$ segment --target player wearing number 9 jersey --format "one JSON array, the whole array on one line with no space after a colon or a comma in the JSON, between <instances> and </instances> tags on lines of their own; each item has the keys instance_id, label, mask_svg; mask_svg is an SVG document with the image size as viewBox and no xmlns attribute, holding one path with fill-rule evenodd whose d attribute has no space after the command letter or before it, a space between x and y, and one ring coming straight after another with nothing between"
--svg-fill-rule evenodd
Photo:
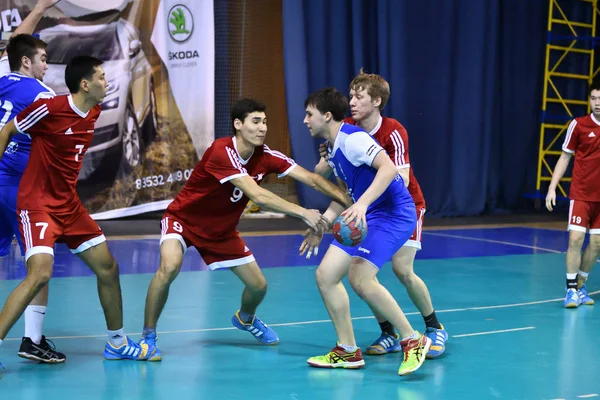
<instances>
[{"instance_id":1,"label":"player wearing number 9 jersey","mask_svg":"<svg viewBox=\"0 0 600 400\"><path fill-rule=\"evenodd\" d=\"M5 151L9 138L19 133L29 135L32 139L30 157L19 188L17 203L21 234L26 250L25 257L28 269L26 278L10 295L0 315L0 343L23 312L26 306L48 282L52 274L53 262L53 247L56 242L63 242L89 266L97 276L100 301L104 310L108 329L109 340L105 347L104 356L109 359L146 359L154 354L154 349L146 345L141 346L125 337L122 322L122 305L118 266L106 244L106 240L100 228L91 218L81 203L76 191L76 183L85 153L92 141L95 123L100 113L100 103L105 97L108 85L100 60L90 57L80 56L70 61L65 70L65 80L71 94L36 101L20 113L0 131L0 151Z\"/></svg>"},{"instance_id":2,"label":"player wearing number 9 jersey","mask_svg":"<svg viewBox=\"0 0 600 400\"><path fill-rule=\"evenodd\" d=\"M285 155L263 144L267 131L265 107L261 102L250 99L241 99L232 106L231 118L235 136L215 140L195 168L188 182L167 209L162 219L161 252L160 266L149 287L146 302L145 319L142 343L156 345L156 324L166 302L170 285L179 273L185 252L192 246L196 248L210 269L230 269L246 285L242 298L241 308L231 319L235 327L250 332L257 340L268 345L276 344L279 339L276 333L255 316L255 312L266 293L266 281L251 252L239 235L236 228L249 198L262 208L280 212L302 219L312 228L316 229L321 219L320 213L286 201L259 186L266 176L274 173L281 177L289 176L322 192L339 202L348 205L350 201L345 192L321 176L307 171ZM153 361L162 359L158 349Z\"/></svg>"}]
</instances>

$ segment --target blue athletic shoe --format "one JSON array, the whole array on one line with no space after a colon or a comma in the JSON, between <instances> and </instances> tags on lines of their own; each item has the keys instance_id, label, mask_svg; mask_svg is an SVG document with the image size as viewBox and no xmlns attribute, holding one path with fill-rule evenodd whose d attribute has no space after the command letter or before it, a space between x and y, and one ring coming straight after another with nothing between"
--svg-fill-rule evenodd
<instances>
[{"instance_id":1,"label":"blue athletic shoe","mask_svg":"<svg viewBox=\"0 0 600 400\"><path fill-rule=\"evenodd\" d=\"M147 361L161 361L162 359L162 355L158 347L157 346L157 337L155 333L151 333L151 334L145 336L139 341L140 346L146 345L149 347L153 347L155 348L155 352L152 356L147 359Z\"/></svg>"},{"instance_id":2,"label":"blue athletic shoe","mask_svg":"<svg viewBox=\"0 0 600 400\"><path fill-rule=\"evenodd\" d=\"M278 336L274 330L262 322L258 317L254 316L254 317L251 323L243 323L239 315L239 311L232 317L232 323L236 328L250 332L257 340L264 344L269 345L273 345L278 344L279 340Z\"/></svg>"},{"instance_id":3,"label":"blue athletic shoe","mask_svg":"<svg viewBox=\"0 0 600 400\"><path fill-rule=\"evenodd\" d=\"M567 290L566 295L564 302L564 307L567 308L577 308L581 303L581 298L580 298L577 290L572 288L571 288Z\"/></svg>"},{"instance_id":4,"label":"blue athletic shoe","mask_svg":"<svg viewBox=\"0 0 600 400\"><path fill-rule=\"evenodd\" d=\"M400 339L398 335L392 336L387 333L383 332L378 339L374 342L365 350L365 354L370 355L381 355L398 352L402 349L400 343Z\"/></svg>"},{"instance_id":5,"label":"blue athletic shoe","mask_svg":"<svg viewBox=\"0 0 600 400\"><path fill-rule=\"evenodd\" d=\"M145 343L143 344L139 344L134 342L126 336L126 344L123 345L117 348L108 342L106 343L104 353L104 358L108 360L123 360L125 359L143 361L147 360L155 354L156 348Z\"/></svg>"},{"instance_id":6,"label":"blue athletic shoe","mask_svg":"<svg viewBox=\"0 0 600 400\"><path fill-rule=\"evenodd\" d=\"M435 358L439 356L444 353L445 349L445 344L449 337L447 332L442 325L440 329L436 329L432 327L426 327L425 335L431 339L432 343L428 352L426 356L428 358Z\"/></svg>"},{"instance_id":7,"label":"blue athletic shoe","mask_svg":"<svg viewBox=\"0 0 600 400\"><path fill-rule=\"evenodd\" d=\"M588 295L587 290L585 285L584 285L579 289L578 294L579 296L582 304L587 305L594 305L594 300Z\"/></svg>"}]
</instances>

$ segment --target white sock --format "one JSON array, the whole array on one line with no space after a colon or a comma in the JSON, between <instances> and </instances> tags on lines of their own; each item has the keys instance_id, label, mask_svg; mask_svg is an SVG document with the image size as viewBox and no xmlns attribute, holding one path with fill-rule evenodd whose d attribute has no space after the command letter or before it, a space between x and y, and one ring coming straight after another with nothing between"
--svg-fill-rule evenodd
<instances>
[{"instance_id":1,"label":"white sock","mask_svg":"<svg viewBox=\"0 0 600 400\"><path fill-rule=\"evenodd\" d=\"M420 336L418 332L416 331L414 331L413 334L407 337L402 339L401 341L403 341L411 339L418 339Z\"/></svg>"},{"instance_id":2,"label":"white sock","mask_svg":"<svg viewBox=\"0 0 600 400\"><path fill-rule=\"evenodd\" d=\"M572 280L577 278L577 273L567 273L566 275L567 279Z\"/></svg>"},{"instance_id":3,"label":"white sock","mask_svg":"<svg viewBox=\"0 0 600 400\"><path fill-rule=\"evenodd\" d=\"M28 305L24 313L25 317L25 334L24 336L29 338L36 344L40 344L42 336L43 326L44 321L47 307L38 305Z\"/></svg>"},{"instance_id":4,"label":"white sock","mask_svg":"<svg viewBox=\"0 0 600 400\"><path fill-rule=\"evenodd\" d=\"M338 344L337 345L342 348L348 353L353 353L359 348L356 346L345 345L338 342Z\"/></svg>"},{"instance_id":5,"label":"white sock","mask_svg":"<svg viewBox=\"0 0 600 400\"><path fill-rule=\"evenodd\" d=\"M585 280L587 280L589 274L590 273L586 272L579 270L578 273L579 277L580 276Z\"/></svg>"},{"instance_id":6,"label":"white sock","mask_svg":"<svg viewBox=\"0 0 600 400\"><path fill-rule=\"evenodd\" d=\"M120 329L115 331L108 330L109 343L114 347L117 348L122 346L126 344L126 338L125 333L123 328Z\"/></svg>"}]
</instances>

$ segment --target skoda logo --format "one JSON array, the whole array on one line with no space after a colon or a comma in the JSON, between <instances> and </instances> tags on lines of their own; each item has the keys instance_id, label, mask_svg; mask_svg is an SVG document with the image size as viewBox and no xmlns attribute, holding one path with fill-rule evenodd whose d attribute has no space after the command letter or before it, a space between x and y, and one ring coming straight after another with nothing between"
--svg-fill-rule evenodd
<instances>
[{"instance_id":1,"label":"skoda logo","mask_svg":"<svg viewBox=\"0 0 600 400\"><path fill-rule=\"evenodd\" d=\"M180 43L186 42L192 34L194 26L193 16L190 10L185 5L179 4L171 8L168 13L168 28L169 34L174 41Z\"/></svg>"}]
</instances>

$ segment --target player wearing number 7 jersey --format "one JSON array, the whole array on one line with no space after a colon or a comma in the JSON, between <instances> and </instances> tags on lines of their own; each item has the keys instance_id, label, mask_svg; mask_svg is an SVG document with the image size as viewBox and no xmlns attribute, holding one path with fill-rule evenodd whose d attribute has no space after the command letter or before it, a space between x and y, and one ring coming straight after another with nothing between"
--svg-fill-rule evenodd
<instances>
[{"instance_id":1,"label":"player wearing number 7 jersey","mask_svg":"<svg viewBox=\"0 0 600 400\"><path fill-rule=\"evenodd\" d=\"M284 213L302 219L314 230L322 222L320 213L286 201L258 185L268 175L274 173L281 178L287 176L321 191L338 202L349 205L350 201L345 192L326 179L299 166L287 156L264 145L267 129L265 107L261 102L250 99L242 99L232 105L231 116L235 136L217 139L206 151L185 186L167 209L162 220L161 255L160 266L149 287L146 302L144 330L141 343L156 345L156 324L166 302L170 285L179 273L186 250L192 245L196 248L210 269L230 269L245 285L240 308L232 317L232 324L239 329L250 332L261 343L272 346L280 340L276 333L255 316L256 310L266 294L267 283L253 255L236 230L240 218L249 199L263 208ZM159 349L150 361L162 359Z\"/></svg>"},{"instance_id":2,"label":"player wearing number 7 jersey","mask_svg":"<svg viewBox=\"0 0 600 400\"><path fill-rule=\"evenodd\" d=\"M48 282L52 274L54 256L53 247L56 242L64 242L71 251L79 256L97 276L99 297L105 314L109 338L104 351L105 358L145 360L154 354L155 349L147 345L139 345L126 337L123 329L122 304L118 266L107 245L101 229L91 218L81 203L76 191L76 185L84 154L93 140L94 124L100 114L100 103L105 97L108 85L100 60L91 57L81 56L70 61L65 70L65 81L71 94L36 101L20 113L0 131L0 154L4 151L10 138L18 133L29 135L32 139L30 157L19 188L17 207L20 223L21 236L25 245L25 258L28 270L26 278L9 296L0 314L0 345L27 305Z\"/></svg>"}]
</instances>

